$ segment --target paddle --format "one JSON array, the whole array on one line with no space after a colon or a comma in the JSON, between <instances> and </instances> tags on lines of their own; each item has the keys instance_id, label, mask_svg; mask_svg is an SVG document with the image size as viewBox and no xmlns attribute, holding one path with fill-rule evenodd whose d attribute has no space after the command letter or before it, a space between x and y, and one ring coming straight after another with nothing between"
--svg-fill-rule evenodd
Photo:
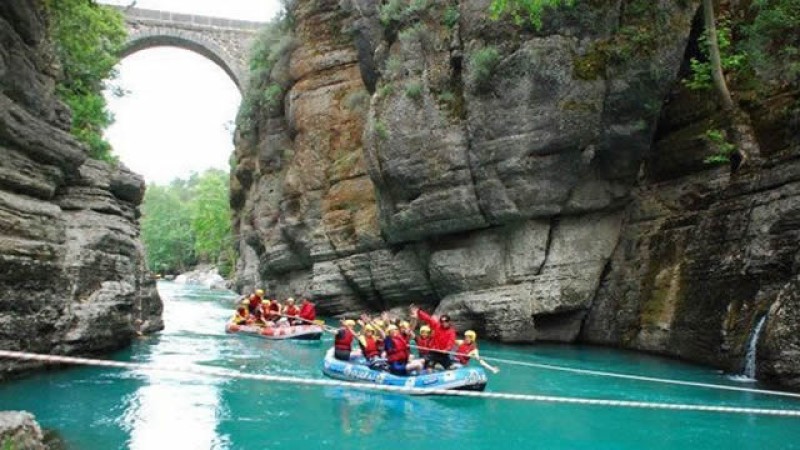
<instances>
[{"instance_id":1,"label":"paddle","mask_svg":"<svg viewBox=\"0 0 800 450\"><path fill-rule=\"evenodd\" d=\"M480 357L477 353L477 349L472 351L468 354L464 354L450 351L446 351L424 347L422 347L412 343L411 346L415 347L419 350L426 350L432 352L442 353L455 356L461 356L465 357L474 358L481 365L495 374L499 373L500 369L491 365Z\"/></svg>"},{"instance_id":2,"label":"paddle","mask_svg":"<svg viewBox=\"0 0 800 450\"><path fill-rule=\"evenodd\" d=\"M335 333L339 329L325 325L324 320L310 320L302 318L296 316L292 316L281 313L274 313L272 314L287 318L304 322L310 324L316 325L322 327L326 331Z\"/></svg>"}]
</instances>

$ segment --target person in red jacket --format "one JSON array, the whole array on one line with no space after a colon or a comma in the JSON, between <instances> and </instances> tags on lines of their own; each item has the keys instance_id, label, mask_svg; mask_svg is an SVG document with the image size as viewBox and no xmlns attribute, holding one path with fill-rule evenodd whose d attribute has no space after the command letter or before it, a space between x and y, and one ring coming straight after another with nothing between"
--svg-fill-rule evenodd
<instances>
[{"instance_id":1,"label":"person in red jacket","mask_svg":"<svg viewBox=\"0 0 800 450\"><path fill-rule=\"evenodd\" d=\"M308 323L312 322L316 319L315 306L312 302L305 298L302 301L300 310L299 314L299 318Z\"/></svg>"},{"instance_id":2,"label":"person in red jacket","mask_svg":"<svg viewBox=\"0 0 800 450\"><path fill-rule=\"evenodd\" d=\"M395 375L405 376L423 370L424 360L415 360L411 361L411 353L409 343L398 328L394 325L390 325L386 328L389 335L384 338L384 345L386 352L386 357L389 367L389 372Z\"/></svg>"},{"instance_id":3,"label":"person in red jacket","mask_svg":"<svg viewBox=\"0 0 800 450\"><path fill-rule=\"evenodd\" d=\"M358 341L364 356L368 363L370 363L380 357L383 346L383 341L375 336L375 329L372 325L368 324L363 327L363 334L359 336Z\"/></svg>"},{"instance_id":4,"label":"person in red jacket","mask_svg":"<svg viewBox=\"0 0 800 450\"><path fill-rule=\"evenodd\" d=\"M451 325L449 315L443 314L438 321L434 320L430 315L413 305L410 310L412 317L417 317L428 325L432 331L432 336L430 346L431 350L426 359L426 366L433 369L437 364L441 365L444 369L448 369L452 364L449 354L455 345L456 337L456 331Z\"/></svg>"},{"instance_id":5,"label":"person in red jacket","mask_svg":"<svg viewBox=\"0 0 800 450\"><path fill-rule=\"evenodd\" d=\"M263 299L264 291L260 289L258 289L250 296L249 301L249 314L253 314L255 310L260 307L262 299Z\"/></svg>"},{"instance_id":6,"label":"person in red jacket","mask_svg":"<svg viewBox=\"0 0 800 450\"><path fill-rule=\"evenodd\" d=\"M338 360L349 361L353 342L355 339L355 334L352 329L355 325L355 321L351 320L342 320L342 326L336 333L334 339L334 357Z\"/></svg>"},{"instance_id":7,"label":"person in red jacket","mask_svg":"<svg viewBox=\"0 0 800 450\"><path fill-rule=\"evenodd\" d=\"M280 313L282 308L280 304L276 298L272 298L270 302L269 307L269 315L266 319L273 322L277 322L281 318Z\"/></svg>"},{"instance_id":8,"label":"person in red jacket","mask_svg":"<svg viewBox=\"0 0 800 450\"><path fill-rule=\"evenodd\" d=\"M407 365L410 354L410 349L407 342L395 325L389 325L387 328L388 335L385 340L386 359L389 365L389 372L396 375L407 375Z\"/></svg>"},{"instance_id":9,"label":"person in red jacket","mask_svg":"<svg viewBox=\"0 0 800 450\"><path fill-rule=\"evenodd\" d=\"M453 358L459 366L464 366L468 364L471 357L474 357L481 365L494 373L498 373L500 370L486 363L479 355L476 340L476 333L472 330L467 330L464 334L465 339L463 341L459 341Z\"/></svg>"},{"instance_id":10,"label":"person in red jacket","mask_svg":"<svg viewBox=\"0 0 800 450\"><path fill-rule=\"evenodd\" d=\"M420 357L424 357L429 354L429 348L431 348L432 342L431 328L427 325L420 326L419 335L415 336L415 341L417 348L418 353Z\"/></svg>"},{"instance_id":11,"label":"person in red jacket","mask_svg":"<svg viewBox=\"0 0 800 450\"><path fill-rule=\"evenodd\" d=\"M303 323L295 318L300 314L300 310L295 304L295 299L290 297L286 301L286 305L283 311L284 316L288 316L289 324L294 326L295 325L302 325Z\"/></svg>"}]
</instances>

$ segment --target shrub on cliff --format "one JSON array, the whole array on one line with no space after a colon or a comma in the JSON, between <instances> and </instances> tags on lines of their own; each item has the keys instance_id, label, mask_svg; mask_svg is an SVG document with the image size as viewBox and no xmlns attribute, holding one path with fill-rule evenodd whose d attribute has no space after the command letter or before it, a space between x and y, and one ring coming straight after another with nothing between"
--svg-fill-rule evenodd
<instances>
[{"instance_id":1,"label":"shrub on cliff","mask_svg":"<svg viewBox=\"0 0 800 450\"><path fill-rule=\"evenodd\" d=\"M49 31L62 72L57 84L56 93L72 110L71 132L81 141L87 144L92 158L110 161L115 160L111 153L111 146L102 136L103 132L113 121L113 116L108 109L102 93L107 81L117 76L114 67L119 62L118 53L127 38L122 15L112 8L98 5L89 0L45 0L44 4L49 18Z\"/></svg>"},{"instance_id":2,"label":"shrub on cliff","mask_svg":"<svg viewBox=\"0 0 800 450\"><path fill-rule=\"evenodd\" d=\"M491 17L498 18L505 15L510 15L518 25L528 21L537 29L542 28L542 16L545 10L556 8L562 6L572 6L576 0L492 0L490 7Z\"/></svg>"},{"instance_id":3,"label":"shrub on cliff","mask_svg":"<svg viewBox=\"0 0 800 450\"><path fill-rule=\"evenodd\" d=\"M237 116L236 122L241 136L249 140L256 137L259 123L265 112L268 116L280 113L284 95L291 84L291 79L289 73L289 59L295 47L295 40L293 34L294 19L291 13L291 2L285 2L286 12L275 19L264 27L257 38L251 50L248 81Z\"/></svg>"},{"instance_id":4,"label":"shrub on cliff","mask_svg":"<svg viewBox=\"0 0 800 450\"><path fill-rule=\"evenodd\" d=\"M492 46L488 46L477 50L469 57L469 83L473 91L480 92L487 90L489 87L491 79L500 60L500 54L497 48Z\"/></svg>"}]
</instances>

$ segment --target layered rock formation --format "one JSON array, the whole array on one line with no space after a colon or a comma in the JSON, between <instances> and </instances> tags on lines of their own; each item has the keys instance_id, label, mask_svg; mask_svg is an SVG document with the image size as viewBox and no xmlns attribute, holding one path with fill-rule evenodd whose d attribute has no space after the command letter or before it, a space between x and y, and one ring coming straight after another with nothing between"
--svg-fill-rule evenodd
<instances>
[{"instance_id":1,"label":"layered rock formation","mask_svg":"<svg viewBox=\"0 0 800 450\"><path fill-rule=\"evenodd\" d=\"M119 348L130 342L137 332L149 332L162 328L160 299L144 264L142 245L139 240L138 210L145 188L142 178L125 168L87 159L85 148L68 134L70 113L54 96L54 63L49 52L45 24L36 2L13 1L0 4L0 180L0 348L48 353L81 353L107 351ZM0 367L5 372L28 365L2 361Z\"/></svg>"},{"instance_id":2,"label":"layered rock formation","mask_svg":"<svg viewBox=\"0 0 800 450\"><path fill-rule=\"evenodd\" d=\"M239 290L262 285L279 294L309 292L328 315L419 304L453 315L460 327L474 327L489 337L510 342L582 340L660 352L733 369L740 363L754 320L768 308L795 269L792 216L794 171L783 145L774 143L775 159L731 177L725 169L713 170L702 162L711 150L701 137L717 113L708 98L693 98L678 88L665 111L664 102L679 77L698 4L690 1L582 1L566 11L548 11L541 31L487 18L488 0L404 3L394 10L375 0L299 1L295 10L298 47L291 56L293 81L283 105L262 122L257 140L239 140L231 196L240 243L237 269ZM767 324L766 342L795 329L776 313ZM784 367L770 369L783 381L791 370ZM774 350L776 360L786 361L787 354Z\"/></svg>"}]
</instances>

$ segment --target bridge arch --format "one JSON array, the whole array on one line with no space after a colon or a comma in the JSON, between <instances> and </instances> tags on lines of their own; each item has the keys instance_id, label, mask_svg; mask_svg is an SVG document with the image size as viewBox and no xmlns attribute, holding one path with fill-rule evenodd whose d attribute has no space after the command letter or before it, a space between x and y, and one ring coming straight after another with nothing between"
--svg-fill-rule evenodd
<instances>
[{"instance_id":1,"label":"bridge arch","mask_svg":"<svg viewBox=\"0 0 800 450\"><path fill-rule=\"evenodd\" d=\"M161 46L167 46L181 48L194 52L214 62L230 77L241 93L246 84L248 55L252 44L265 23L154 10L116 6L124 16L129 37L127 42L120 55L123 58L144 49Z\"/></svg>"},{"instance_id":2,"label":"bridge arch","mask_svg":"<svg viewBox=\"0 0 800 450\"><path fill-rule=\"evenodd\" d=\"M180 48L194 52L209 59L221 68L231 79L241 93L244 87L244 78L238 63L220 47L214 43L197 35L191 35L180 30L164 29L151 29L130 35L119 57L124 58L132 54L149 48L166 46Z\"/></svg>"}]
</instances>

